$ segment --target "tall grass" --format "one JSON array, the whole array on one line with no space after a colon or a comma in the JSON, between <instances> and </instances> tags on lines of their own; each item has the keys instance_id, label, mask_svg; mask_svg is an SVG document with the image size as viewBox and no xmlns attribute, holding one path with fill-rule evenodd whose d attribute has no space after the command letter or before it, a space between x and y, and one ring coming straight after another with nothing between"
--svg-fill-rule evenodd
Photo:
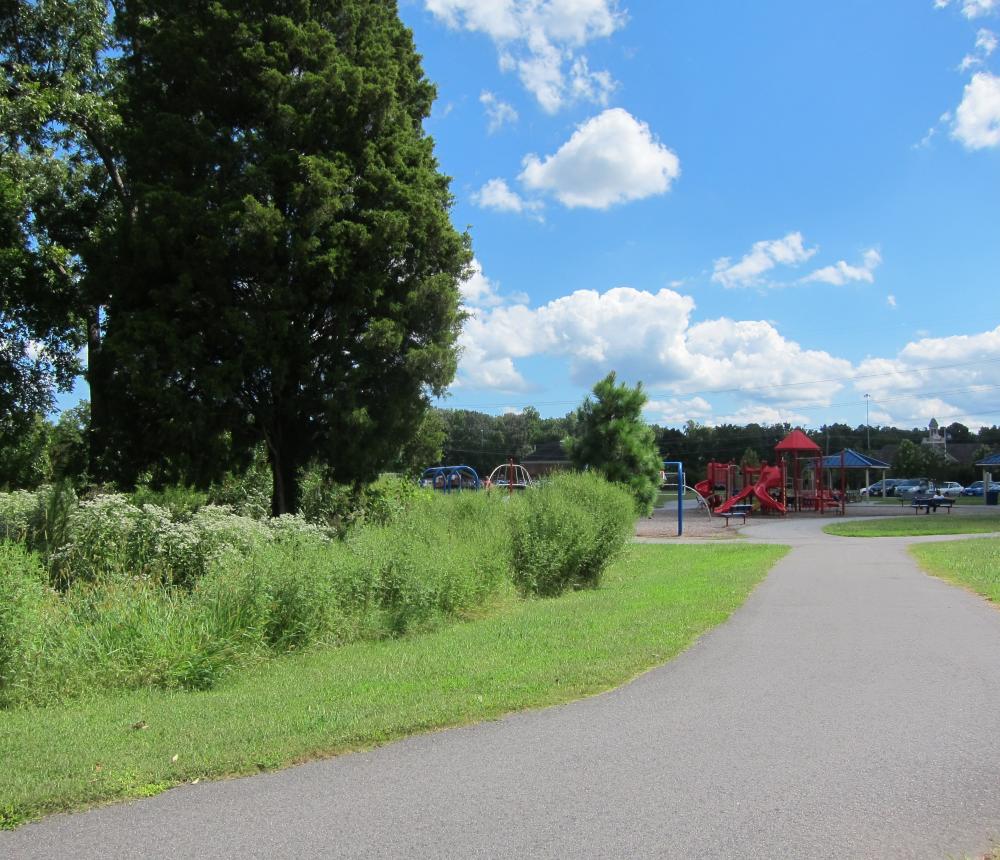
<instances>
[{"instance_id":1,"label":"tall grass","mask_svg":"<svg viewBox=\"0 0 1000 860\"><path fill-rule=\"evenodd\" d=\"M429 630L523 595L554 595L565 589L596 585L604 568L628 541L634 515L630 495L595 476L566 476L519 497L482 493L441 494L387 486L369 518L350 529L342 540L296 516L260 521L237 515L227 508L210 505L178 518L158 505L135 506L126 496L110 495L87 501L67 512L63 542L46 557L29 551L23 510L34 509L23 499L0 501L0 526L21 543L0 543L0 706L48 703L108 689L208 689L232 671L280 653Z\"/></svg>"}]
</instances>

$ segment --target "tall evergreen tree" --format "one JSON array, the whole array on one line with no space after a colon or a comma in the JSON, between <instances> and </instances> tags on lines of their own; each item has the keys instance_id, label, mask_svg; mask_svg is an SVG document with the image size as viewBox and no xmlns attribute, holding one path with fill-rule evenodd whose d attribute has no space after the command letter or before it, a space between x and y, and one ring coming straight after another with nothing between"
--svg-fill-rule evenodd
<instances>
[{"instance_id":1,"label":"tall evergreen tree","mask_svg":"<svg viewBox=\"0 0 1000 860\"><path fill-rule=\"evenodd\" d=\"M652 427L642 419L642 410L647 400L641 382L634 388L624 384L616 384L616 374L612 371L593 387L594 398L587 398L578 411L579 421L579 434L567 440L570 457L578 468L592 467L603 472L608 479L628 485L635 495L639 509L644 515L651 512L659 484L660 460Z\"/></svg>"},{"instance_id":2,"label":"tall evergreen tree","mask_svg":"<svg viewBox=\"0 0 1000 860\"><path fill-rule=\"evenodd\" d=\"M225 452L245 456L261 439L266 445L274 479L273 514L298 509L298 469L314 459L326 464L339 482L358 482L372 477L419 427L431 394L440 394L454 376L460 318L458 286L470 259L468 240L451 226L449 180L438 171L431 140L422 130L435 96L394 2L383 0L129 0L117 21L129 49L125 57L124 155L136 201L135 218L121 221L126 279L110 300L104 359L115 401L123 405L115 454L133 472L166 455L192 478L208 479L226 463Z\"/></svg>"}]
</instances>

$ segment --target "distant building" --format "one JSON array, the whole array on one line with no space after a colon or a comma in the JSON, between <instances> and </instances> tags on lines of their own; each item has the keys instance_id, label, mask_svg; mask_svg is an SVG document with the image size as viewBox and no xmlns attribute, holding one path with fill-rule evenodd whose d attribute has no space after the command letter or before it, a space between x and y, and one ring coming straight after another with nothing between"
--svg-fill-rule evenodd
<instances>
[{"instance_id":1,"label":"distant building","mask_svg":"<svg viewBox=\"0 0 1000 860\"><path fill-rule=\"evenodd\" d=\"M937 420L932 417L928 425L928 436L921 441L922 445L931 447L936 452L952 461L955 459L948 456L947 439L947 431L940 429Z\"/></svg>"}]
</instances>

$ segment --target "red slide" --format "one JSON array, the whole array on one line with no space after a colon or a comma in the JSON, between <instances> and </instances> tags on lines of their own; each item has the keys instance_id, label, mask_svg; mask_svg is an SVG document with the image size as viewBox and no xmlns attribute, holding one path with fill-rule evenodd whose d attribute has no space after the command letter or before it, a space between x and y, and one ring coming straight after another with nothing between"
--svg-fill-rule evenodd
<instances>
[{"instance_id":1,"label":"red slide","mask_svg":"<svg viewBox=\"0 0 1000 860\"><path fill-rule=\"evenodd\" d=\"M752 496L757 498L762 509L767 509L782 513L786 512L785 506L771 497L768 491L776 487L780 487L782 479L780 467L775 466L763 466L760 478L756 484L746 488L717 508L715 513L724 513L728 511L735 505Z\"/></svg>"}]
</instances>

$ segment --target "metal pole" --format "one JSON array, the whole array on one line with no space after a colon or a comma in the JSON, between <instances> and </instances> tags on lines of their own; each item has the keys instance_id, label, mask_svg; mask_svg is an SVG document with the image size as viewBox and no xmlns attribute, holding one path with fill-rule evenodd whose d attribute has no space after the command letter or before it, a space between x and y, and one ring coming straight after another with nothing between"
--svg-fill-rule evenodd
<instances>
[{"instance_id":1,"label":"metal pole","mask_svg":"<svg viewBox=\"0 0 1000 860\"><path fill-rule=\"evenodd\" d=\"M664 470L669 466L676 467L677 471L678 513L678 536L683 536L683 504L685 492L685 483L683 465L682 461L663 461Z\"/></svg>"},{"instance_id":2,"label":"metal pole","mask_svg":"<svg viewBox=\"0 0 1000 860\"><path fill-rule=\"evenodd\" d=\"M866 452L870 453L871 448L870 443L870 429L869 412L870 394L867 393L864 395L866 407L866 435L867 443Z\"/></svg>"},{"instance_id":3,"label":"metal pole","mask_svg":"<svg viewBox=\"0 0 1000 860\"><path fill-rule=\"evenodd\" d=\"M683 502L686 494L685 489L685 483L683 466L682 462L678 462L678 536L683 536Z\"/></svg>"}]
</instances>

